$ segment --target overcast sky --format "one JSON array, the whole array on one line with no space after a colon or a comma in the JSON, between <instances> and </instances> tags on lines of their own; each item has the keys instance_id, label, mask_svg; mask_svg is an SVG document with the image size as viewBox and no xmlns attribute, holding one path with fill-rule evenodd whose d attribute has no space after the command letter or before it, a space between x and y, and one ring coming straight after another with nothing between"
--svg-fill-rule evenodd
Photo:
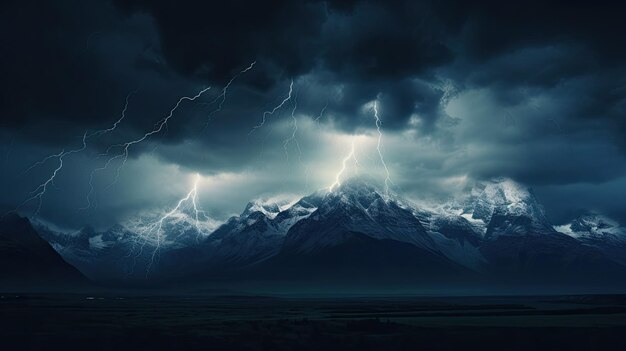
<instances>
[{"instance_id":1,"label":"overcast sky","mask_svg":"<svg viewBox=\"0 0 626 351\"><path fill-rule=\"evenodd\" d=\"M416 201L443 201L477 180L507 176L534 188L552 222L560 224L585 211L599 211L626 223L626 48L621 37L626 31L625 10L610 2L482 1L228 1L224 2L67 0L62 2L4 1L0 11L0 74L2 78L0 144L2 166L0 203L13 209L34 194L60 164L57 156L29 170L29 166L45 157L81 148L83 134L108 129L119 119L128 100L124 118L112 132L89 135L85 150L63 156L63 165L41 198L40 218L71 229L86 224L105 227L145 212L167 210L190 190L196 173L201 175L199 195L202 206L218 221L240 212L248 200L259 197L301 195L332 184L354 142L358 168L349 159L345 175L357 172L386 177L377 150L378 134L373 106L378 107L384 157L395 189ZM90 174L124 149L109 146L140 139L168 115L182 97L191 97L211 87L193 101L183 100L160 131L129 147L125 165L120 157L94 174L90 194ZM33 215L38 206L39 197L22 205L21 213ZM220 94L230 81L223 100Z\"/></svg>"}]
</instances>

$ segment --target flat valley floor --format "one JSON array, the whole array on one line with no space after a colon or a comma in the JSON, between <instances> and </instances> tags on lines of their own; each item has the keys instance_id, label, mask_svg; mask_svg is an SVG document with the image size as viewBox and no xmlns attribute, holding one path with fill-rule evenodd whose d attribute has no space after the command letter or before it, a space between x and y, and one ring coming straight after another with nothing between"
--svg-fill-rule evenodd
<instances>
[{"instance_id":1,"label":"flat valley floor","mask_svg":"<svg viewBox=\"0 0 626 351\"><path fill-rule=\"evenodd\" d=\"M0 342L4 350L229 350L493 350L626 350L626 295L596 295L500 297L363 297L319 298L246 296L215 296L106 293L99 294L35 294L8 292L0 294Z\"/></svg>"}]
</instances>

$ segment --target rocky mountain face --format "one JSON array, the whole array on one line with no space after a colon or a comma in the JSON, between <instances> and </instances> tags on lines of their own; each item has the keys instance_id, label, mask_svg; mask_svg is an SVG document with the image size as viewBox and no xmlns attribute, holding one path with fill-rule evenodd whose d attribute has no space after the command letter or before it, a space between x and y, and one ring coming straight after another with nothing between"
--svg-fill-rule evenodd
<instances>
[{"instance_id":1,"label":"rocky mountain face","mask_svg":"<svg viewBox=\"0 0 626 351\"><path fill-rule=\"evenodd\" d=\"M317 209L309 216L296 223L289 232L284 244L284 249L296 252L313 252L341 244L345 239L341 234L348 232L361 233L377 240L392 240L405 243L409 243L428 251L436 251L435 244L420 222L412 213L411 209L388 197L383 196L381 191L373 185L357 179L351 179L334 191L327 194L323 197Z\"/></svg>"},{"instance_id":2,"label":"rocky mountain face","mask_svg":"<svg viewBox=\"0 0 626 351\"><path fill-rule=\"evenodd\" d=\"M138 278L144 274L141 270L146 268L145 262L148 251L144 253L142 258L133 257L134 249L138 244L136 235L121 225L114 226L108 230L100 232L89 227L83 228L77 232L67 233L56 231L41 223L34 222L34 226L42 237L69 263L75 267L92 280L106 281L119 279L123 277ZM138 276L132 275L137 267ZM138 259L140 261L139 265L135 264Z\"/></svg>"},{"instance_id":3,"label":"rocky mountain face","mask_svg":"<svg viewBox=\"0 0 626 351\"><path fill-rule=\"evenodd\" d=\"M418 206L392 192L382 191L372 179L351 178L332 191L320 191L292 202L251 201L239 216L232 217L209 233L203 233L192 214L178 216L163 223L163 233L157 247L151 235L120 226L101 233L86 229L68 239L59 234L45 236L67 260L92 277L139 278L128 273L128 266L120 257L133 258L135 272L145 279L145 268L150 265L152 277L187 277L195 281L222 279L269 279L345 281L400 281L421 284L464 281L570 283L592 279L610 281L613 277L624 276L626 251L623 228L606 218L580 218L565 226L553 227L546 218L542 207L532 191L508 179L498 179L477 184L466 197L434 208Z\"/></svg>"},{"instance_id":4,"label":"rocky mountain face","mask_svg":"<svg viewBox=\"0 0 626 351\"><path fill-rule=\"evenodd\" d=\"M314 194L300 200L293 204L256 201L249 203L244 211L240 216L231 218L214 232L206 241L204 245L210 247L210 255L213 260L237 262L239 264L249 264L261 261L276 254L280 250L286 234L294 224L307 217L316 210L321 198L321 194Z\"/></svg>"},{"instance_id":5,"label":"rocky mountain face","mask_svg":"<svg viewBox=\"0 0 626 351\"><path fill-rule=\"evenodd\" d=\"M601 251L607 256L613 260L621 264L626 265L626 228L619 226L619 223L603 215L593 213L580 216L576 218L571 222L564 225L554 227L556 230L565 234L588 246L593 247Z\"/></svg>"},{"instance_id":6,"label":"rocky mountain face","mask_svg":"<svg viewBox=\"0 0 626 351\"><path fill-rule=\"evenodd\" d=\"M175 250L197 245L203 241L215 228L215 224L207 220L203 213L198 214L189 210L190 206L182 206L181 212L171 213L166 220L160 221L163 216L146 216L138 218L124 225L118 224L106 230L99 231L89 227L85 227L75 232L64 232L52 229L44 223L32 222L41 236L51 244L53 248L63 256L65 260L77 268L90 279L104 281L137 280L145 280L150 270L157 268L161 256Z\"/></svg>"},{"instance_id":7,"label":"rocky mountain face","mask_svg":"<svg viewBox=\"0 0 626 351\"><path fill-rule=\"evenodd\" d=\"M494 239L501 235L525 235L531 233L550 233L554 231L544 214L543 210L532 191L509 179L502 178L480 183L472 189L471 194L464 207L464 215L482 223L485 239Z\"/></svg>"}]
</instances>

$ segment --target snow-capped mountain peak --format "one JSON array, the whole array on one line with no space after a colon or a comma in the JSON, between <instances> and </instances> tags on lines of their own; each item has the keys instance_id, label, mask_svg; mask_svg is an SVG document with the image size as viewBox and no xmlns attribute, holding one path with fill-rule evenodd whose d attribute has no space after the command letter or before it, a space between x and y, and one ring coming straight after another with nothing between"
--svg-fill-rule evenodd
<instances>
[{"instance_id":1,"label":"snow-capped mountain peak","mask_svg":"<svg viewBox=\"0 0 626 351\"><path fill-rule=\"evenodd\" d=\"M617 262L626 264L626 255L623 254L626 252L626 228L620 226L618 222L606 216L596 213L589 213L578 217L569 223L562 225L554 226L554 230L567 235L587 245L598 249Z\"/></svg>"},{"instance_id":2,"label":"snow-capped mountain peak","mask_svg":"<svg viewBox=\"0 0 626 351\"><path fill-rule=\"evenodd\" d=\"M473 206L470 210L473 218L487 220L497 211L509 214L529 214L543 216L543 211L531 190L520 184L508 178L497 178L490 181L478 183L472 190Z\"/></svg>"},{"instance_id":3,"label":"snow-capped mountain peak","mask_svg":"<svg viewBox=\"0 0 626 351\"><path fill-rule=\"evenodd\" d=\"M502 234L513 235L521 235L553 232L552 228L545 216L543 208L539 203L532 190L508 178L497 178L492 180L477 183L471 192L470 196L466 201L462 215L465 218L477 228L481 227L484 235L494 238Z\"/></svg>"},{"instance_id":4,"label":"snow-capped mountain peak","mask_svg":"<svg viewBox=\"0 0 626 351\"><path fill-rule=\"evenodd\" d=\"M392 250L388 259L401 252L410 252L434 264L454 264L480 273L500 268L494 263L507 259L516 264L525 265L527 261L514 261L526 257L515 253L535 249L524 245L537 245L538 253L549 252L551 257L560 254L559 244L567 246L567 255L591 255L598 250L614 261L626 264L623 254L626 250L626 232L614 221L603 216L583 216L564 226L554 227L569 237L554 230L547 220L539 203L531 190L509 179L502 178L477 184L467 197L434 207L419 206L382 187L375 180L365 177L353 177L331 191L324 189L294 201L285 199L264 199L251 201L240 215L232 217L218 227L201 213L196 221L194 208L183 206L180 211L170 213L160 226L154 226L163 216L163 212L139 217L132 221L105 231L96 231L86 227L72 235L47 234L46 238L68 261L76 264L90 276L105 274L112 277L126 276L127 266L118 257L129 257L134 262L140 253L151 254L155 246L150 241L158 227L160 257L178 272L179 263L191 267L210 267L222 269L236 269L268 263L277 258L285 259L332 255L339 261L345 252L359 258L365 248L370 254L386 248Z\"/></svg>"},{"instance_id":5,"label":"snow-capped mountain peak","mask_svg":"<svg viewBox=\"0 0 626 351\"><path fill-rule=\"evenodd\" d=\"M345 181L337 188L325 194L316 210L311 215L295 224L288 233L285 245L298 252L310 252L332 246L339 245L353 233L359 233L378 240L392 240L412 244L428 250L434 250L434 243L410 209L398 202L391 196L386 196L384 191L373 180L362 177L354 177Z\"/></svg>"},{"instance_id":6,"label":"snow-capped mountain peak","mask_svg":"<svg viewBox=\"0 0 626 351\"><path fill-rule=\"evenodd\" d=\"M249 202L246 206L242 214L244 216L249 215L255 212L260 212L264 215L269 218L273 218L281 212L290 207L294 201L291 199L256 199L256 200Z\"/></svg>"},{"instance_id":7,"label":"snow-capped mountain peak","mask_svg":"<svg viewBox=\"0 0 626 351\"><path fill-rule=\"evenodd\" d=\"M606 216L595 213L583 215L578 217L571 222L566 224L553 227L558 231L576 238L587 237L602 237L608 235L626 236L626 228L621 228L618 222Z\"/></svg>"}]
</instances>

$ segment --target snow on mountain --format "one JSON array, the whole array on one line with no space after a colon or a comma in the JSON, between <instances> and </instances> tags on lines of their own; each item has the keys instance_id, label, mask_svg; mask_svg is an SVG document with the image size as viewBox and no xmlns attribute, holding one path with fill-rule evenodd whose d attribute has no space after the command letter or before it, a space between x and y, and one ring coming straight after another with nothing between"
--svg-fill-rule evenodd
<instances>
[{"instance_id":1,"label":"snow on mountain","mask_svg":"<svg viewBox=\"0 0 626 351\"><path fill-rule=\"evenodd\" d=\"M116 279L128 276L130 259L135 271L145 278L145 269L158 246L160 262L156 262L156 269L178 274L186 269L217 269L221 271L253 266L280 256L279 264L289 264L291 258L321 254L340 261L339 252L354 256L361 252L376 252L377 245L388 250L402 252L400 262L410 251L425 258L420 264L439 266L454 265L482 273L497 272L508 274L531 267L528 274L539 274L549 251L550 266L565 267L572 262L600 262L600 252L613 261L626 265L626 231L609 218L597 215L583 216L563 226L552 227L532 191L514 181L502 178L478 183L466 197L435 206L416 205L392 191L383 191L377 183L369 178L354 178L347 180L332 191L324 189L296 201L289 199L262 199L249 202L241 214L219 224L188 205L173 213L143 216L100 232L87 227L70 234L49 229L44 223L33 223L41 234L67 260L89 276ZM395 256L390 252L379 252L380 257ZM573 256L586 258L572 261Z\"/></svg>"},{"instance_id":2,"label":"snow on mountain","mask_svg":"<svg viewBox=\"0 0 626 351\"><path fill-rule=\"evenodd\" d=\"M474 209L473 217L485 219L492 215L497 208L504 207L510 212L518 214L522 213L526 213L533 210L536 203L532 194L528 189L508 178L497 178L490 181L478 183L472 190L472 194L476 201Z\"/></svg>"},{"instance_id":3,"label":"snow on mountain","mask_svg":"<svg viewBox=\"0 0 626 351\"><path fill-rule=\"evenodd\" d=\"M486 248L485 242L494 240L503 235L509 236L513 235L520 236L555 233L544 214L542 207L531 190L513 180L504 178L498 178L493 180L476 183L469 194L446 203L428 207L424 206L415 207L414 214L424 226L437 245L437 249L447 257L468 267L480 271L489 263L481 250Z\"/></svg>"},{"instance_id":4,"label":"snow on mountain","mask_svg":"<svg viewBox=\"0 0 626 351\"><path fill-rule=\"evenodd\" d=\"M571 222L563 225L553 227L558 231L576 238L603 238L609 236L614 236L626 239L626 228L620 227L618 222L608 217L598 214L586 214L578 217Z\"/></svg>"},{"instance_id":5,"label":"snow on mountain","mask_svg":"<svg viewBox=\"0 0 626 351\"><path fill-rule=\"evenodd\" d=\"M388 239L413 244L419 247L432 251L436 250L434 241L430 238L421 224L404 204L399 203L391 196L387 196L372 182L359 178L350 178L333 191L325 193L317 210L308 217L295 224L289 232L285 245L294 250L304 252L310 252L327 247L336 246L346 239L342 233L351 232L358 232L377 240Z\"/></svg>"},{"instance_id":6,"label":"snow on mountain","mask_svg":"<svg viewBox=\"0 0 626 351\"><path fill-rule=\"evenodd\" d=\"M89 227L84 227L77 231L66 232L52 229L42 221L32 223L43 238L44 237L61 256L89 277L96 277L100 279L121 279L136 274L140 277L145 277L146 268L152 265L154 257L169 251L198 244L202 240L215 230L218 224L202 212L196 213L191 205L183 203L178 211L166 213L161 212L141 215L105 230L97 231Z\"/></svg>"},{"instance_id":7,"label":"snow on mountain","mask_svg":"<svg viewBox=\"0 0 626 351\"><path fill-rule=\"evenodd\" d=\"M246 216L251 214L255 212L260 212L268 218L272 219L277 216L280 212L285 210L289 208L296 202L292 199L286 198L271 198L267 199L261 198L248 203L241 216Z\"/></svg>"},{"instance_id":8,"label":"snow on mountain","mask_svg":"<svg viewBox=\"0 0 626 351\"><path fill-rule=\"evenodd\" d=\"M419 220L436 243L438 250L450 259L474 270L480 271L486 263L486 260L480 252L479 248L482 238L482 229L478 228L472 223L472 219L465 218L462 214L462 209L449 206L438 206L433 208L424 208L414 207L414 214Z\"/></svg>"},{"instance_id":9,"label":"snow on mountain","mask_svg":"<svg viewBox=\"0 0 626 351\"><path fill-rule=\"evenodd\" d=\"M285 234L297 222L311 215L318 207L324 195L325 191L319 191L307 196L306 196L296 202L284 207L273 219L274 224Z\"/></svg>"},{"instance_id":10,"label":"snow on mountain","mask_svg":"<svg viewBox=\"0 0 626 351\"><path fill-rule=\"evenodd\" d=\"M248 203L241 215L232 217L225 223L219 227L209 236L204 244L207 249L207 255L211 256L208 260L217 261L225 261L239 262L239 264L257 262L276 254L282 245L285 236L288 231L295 223L308 216L317 209L320 193L314 193L295 202L291 200L256 200Z\"/></svg>"},{"instance_id":11,"label":"snow on mountain","mask_svg":"<svg viewBox=\"0 0 626 351\"><path fill-rule=\"evenodd\" d=\"M618 222L608 217L595 213L580 216L567 224L554 227L557 231L570 236L587 245L599 249L614 260L626 265L626 228L620 226Z\"/></svg>"},{"instance_id":12,"label":"snow on mountain","mask_svg":"<svg viewBox=\"0 0 626 351\"><path fill-rule=\"evenodd\" d=\"M119 224L105 231L97 231L89 227L82 228L78 231L64 232L52 229L41 222L34 222L33 224L39 234L69 263L76 267L84 274L93 279L110 279L125 275L130 267L130 262L124 259L130 257L135 235Z\"/></svg>"},{"instance_id":13,"label":"snow on mountain","mask_svg":"<svg viewBox=\"0 0 626 351\"><path fill-rule=\"evenodd\" d=\"M206 212L200 210L196 211L191 199L186 202L182 203L176 211L152 213L145 213L134 217L123 224L129 231L138 235L138 239L143 245L158 246L163 249L173 249L196 244L211 233L218 227L220 223L210 218Z\"/></svg>"},{"instance_id":14,"label":"snow on mountain","mask_svg":"<svg viewBox=\"0 0 626 351\"><path fill-rule=\"evenodd\" d=\"M490 181L480 182L472 189L471 195L466 201L462 215L477 229L482 230L484 237L493 239L502 234L511 235L523 235L531 233L545 233L554 231L545 216L542 207L531 190L510 179L504 178L497 178Z\"/></svg>"}]
</instances>

